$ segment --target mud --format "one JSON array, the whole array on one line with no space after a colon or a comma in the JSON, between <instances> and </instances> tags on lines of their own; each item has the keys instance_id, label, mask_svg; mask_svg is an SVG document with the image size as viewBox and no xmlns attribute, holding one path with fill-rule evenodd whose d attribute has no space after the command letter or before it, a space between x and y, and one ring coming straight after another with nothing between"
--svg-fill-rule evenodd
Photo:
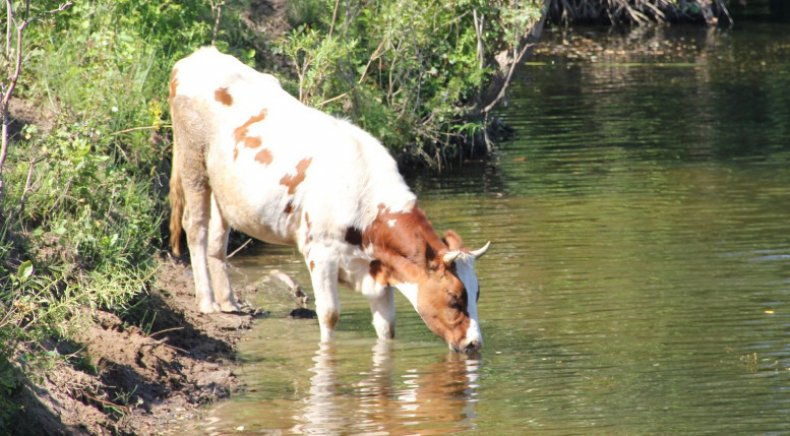
<instances>
[{"instance_id":1,"label":"mud","mask_svg":"<svg viewBox=\"0 0 790 436\"><path fill-rule=\"evenodd\" d=\"M157 279L154 285L125 319L104 311L92 311L89 315L93 322L87 322L74 341L51 344L52 350L68 358L55 364L42 375L42 379L28 385L20 401L24 406L24 419L18 419L17 434L171 434L179 428L178 423L196 419L200 416L200 406L227 397L242 388L234 372L238 365L234 359L235 345L261 314L248 308L245 313L204 315L197 312L190 273L185 266L170 259L161 259ZM241 291L240 299L244 301L245 293L257 292L253 287Z\"/></svg>"}]
</instances>

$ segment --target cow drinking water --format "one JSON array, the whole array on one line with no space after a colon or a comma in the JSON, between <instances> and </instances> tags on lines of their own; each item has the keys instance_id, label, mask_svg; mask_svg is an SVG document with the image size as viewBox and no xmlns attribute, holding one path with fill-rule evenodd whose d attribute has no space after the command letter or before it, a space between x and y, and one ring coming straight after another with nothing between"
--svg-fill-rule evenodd
<instances>
[{"instance_id":1,"label":"cow drinking water","mask_svg":"<svg viewBox=\"0 0 790 436\"><path fill-rule=\"evenodd\" d=\"M268 243L297 245L309 269L315 297L322 343L330 340L339 317L338 282L344 282L368 297L378 338L394 338L394 288L406 296L429 328L457 351L476 351L483 344L477 313L479 289L474 263L490 246L472 251L465 249L459 236L450 230L440 239L398 171L395 161L377 140L354 125L308 107L284 91L275 77L257 72L236 59L213 48L203 48L176 63L171 76L169 97L174 135L172 173L170 184L171 211L171 245L176 256L180 254L179 242L182 226L186 231L199 309L204 313L238 311L226 270L226 250L230 227Z\"/></svg>"}]
</instances>

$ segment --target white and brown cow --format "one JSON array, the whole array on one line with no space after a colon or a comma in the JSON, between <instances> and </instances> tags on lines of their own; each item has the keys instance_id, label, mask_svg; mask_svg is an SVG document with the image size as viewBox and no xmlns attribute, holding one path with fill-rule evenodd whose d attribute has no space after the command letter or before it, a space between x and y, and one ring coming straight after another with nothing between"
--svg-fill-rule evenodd
<instances>
[{"instance_id":1,"label":"white and brown cow","mask_svg":"<svg viewBox=\"0 0 790 436\"><path fill-rule=\"evenodd\" d=\"M173 167L170 185L171 205L171 245L178 256L182 224L186 231L200 312L238 311L226 271L226 249L230 226L265 242L296 245L303 256L311 274L322 341L330 340L339 317L338 282L345 282L369 298L375 329L380 338L394 337L394 287L407 297L429 328L456 350L474 351L483 344L477 313L479 285L473 264L489 247L473 251L464 248L458 235L450 230L440 239L398 171L394 160L377 140L356 126L308 107L284 91L275 77L257 72L236 59L213 48L203 48L176 63L170 80L170 104L174 129Z\"/></svg>"}]
</instances>

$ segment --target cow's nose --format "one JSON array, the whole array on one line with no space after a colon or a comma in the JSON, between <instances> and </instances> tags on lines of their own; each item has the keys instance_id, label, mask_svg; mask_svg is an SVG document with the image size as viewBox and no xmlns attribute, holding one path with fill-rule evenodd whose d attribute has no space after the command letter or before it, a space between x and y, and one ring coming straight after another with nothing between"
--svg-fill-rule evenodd
<instances>
[{"instance_id":1,"label":"cow's nose","mask_svg":"<svg viewBox=\"0 0 790 436\"><path fill-rule=\"evenodd\" d=\"M469 342L466 346L464 350L467 354L470 354L478 351L481 347L481 342L477 340L474 340Z\"/></svg>"}]
</instances>

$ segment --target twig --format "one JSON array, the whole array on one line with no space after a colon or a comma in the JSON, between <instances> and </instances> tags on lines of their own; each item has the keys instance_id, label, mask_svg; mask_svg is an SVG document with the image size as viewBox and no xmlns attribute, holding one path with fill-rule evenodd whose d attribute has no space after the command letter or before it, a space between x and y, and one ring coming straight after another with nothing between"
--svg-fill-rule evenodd
<instances>
[{"instance_id":1,"label":"twig","mask_svg":"<svg viewBox=\"0 0 790 436\"><path fill-rule=\"evenodd\" d=\"M103 407L107 407L109 405L110 408L116 408L120 410L125 414L131 413L131 408L128 406L114 403L108 400L101 399L89 394L83 390L81 394L85 396L89 399L99 404Z\"/></svg>"},{"instance_id":2,"label":"twig","mask_svg":"<svg viewBox=\"0 0 790 436\"><path fill-rule=\"evenodd\" d=\"M214 46L216 43L222 12L222 8L225 4L224 0L216 3L212 0L211 5L212 12L216 11L215 21L212 33L211 45Z\"/></svg>"},{"instance_id":3,"label":"twig","mask_svg":"<svg viewBox=\"0 0 790 436\"><path fill-rule=\"evenodd\" d=\"M328 33L328 37L330 37L331 38L333 34L333 30L336 22L338 9L339 9L339 0L336 0L335 3L332 19Z\"/></svg>"},{"instance_id":4,"label":"twig","mask_svg":"<svg viewBox=\"0 0 790 436\"><path fill-rule=\"evenodd\" d=\"M172 128L172 125L168 124L166 125L160 125L142 126L129 128L116 131L109 134L112 135L117 135L130 132L144 130L155 130L163 127L166 128Z\"/></svg>"},{"instance_id":5,"label":"twig","mask_svg":"<svg viewBox=\"0 0 790 436\"><path fill-rule=\"evenodd\" d=\"M153 338L154 336L173 331L182 330L185 328L181 326L176 326L178 327L167 328L150 334L149 337Z\"/></svg>"},{"instance_id":6,"label":"twig","mask_svg":"<svg viewBox=\"0 0 790 436\"><path fill-rule=\"evenodd\" d=\"M16 216L21 216L25 206L28 195L32 190L31 183L32 185L32 178L35 166L40 159L35 158L30 161L24 188L21 197L19 200Z\"/></svg>"},{"instance_id":7,"label":"twig","mask_svg":"<svg viewBox=\"0 0 790 436\"><path fill-rule=\"evenodd\" d=\"M384 48L385 40L383 39L371 55L371 56L364 69L357 83L361 84L365 79L370 66L373 62L381 57L383 46Z\"/></svg>"},{"instance_id":8,"label":"twig","mask_svg":"<svg viewBox=\"0 0 790 436\"><path fill-rule=\"evenodd\" d=\"M484 15L482 15L478 18L477 10L476 7L473 11L473 16L474 24L477 40L477 51L479 62L479 68L482 70L484 67L484 46L483 39L484 19Z\"/></svg>"},{"instance_id":9,"label":"twig","mask_svg":"<svg viewBox=\"0 0 790 436\"><path fill-rule=\"evenodd\" d=\"M314 107L319 108L327 104L345 97L348 95L348 92L344 92L344 93L328 99L316 104Z\"/></svg>"},{"instance_id":10,"label":"twig","mask_svg":"<svg viewBox=\"0 0 790 436\"><path fill-rule=\"evenodd\" d=\"M715 0L715 2L719 9L719 17L723 16L727 21L727 26L732 27L734 22L730 13L728 9L722 0Z\"/></svg>"},{"instance_id":11,"label":"twig","mask_svg":"<svg viewBox=\"0 0 790 436\"><path fill-rule=\"evenodd\" d=\"M230 259L231 258L248 245L253 241L251 238L249 239L239 247L227 256L226 259Z\"/></svg>"}]
</instances>

